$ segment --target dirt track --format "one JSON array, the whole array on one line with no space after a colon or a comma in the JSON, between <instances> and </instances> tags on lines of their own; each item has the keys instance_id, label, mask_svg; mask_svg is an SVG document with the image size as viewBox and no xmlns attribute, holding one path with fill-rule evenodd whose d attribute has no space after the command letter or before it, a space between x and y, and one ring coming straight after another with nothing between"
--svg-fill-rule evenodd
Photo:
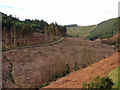
<instances>
[{"instance_id":1,"label":"dirt track","mask_svg":"<svg viewBox=\"0 0 120 90\"><path fill-rule=\"evenodd\" d=\"M53 82L49 85L44 88L82 88L82 86L83 82L87 82L91 81L91 80L99 75L100 77L105 75L110 71L114 69L118 64L118 53L116 53L111 56L98 62L93 64L86 68L82 70L75 71L71 73L65 77L61 78L54 82Z\"/></svg>"}]
</instances>

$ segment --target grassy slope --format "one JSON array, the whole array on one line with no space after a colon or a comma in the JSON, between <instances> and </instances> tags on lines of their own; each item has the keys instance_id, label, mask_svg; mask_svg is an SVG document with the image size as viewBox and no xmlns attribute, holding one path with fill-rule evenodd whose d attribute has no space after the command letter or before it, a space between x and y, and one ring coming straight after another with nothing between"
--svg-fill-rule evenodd
<instances>
[{"instance_id":1,"label":"grassy slope","mask_svg":"<svg viewBox=\"0 0 120 90\"><path fill-rule=\"evenodd\" d=\"M95 25L90 25L92 26L87 26L73 27L68 27L67 30L67 34L71 36L76 37L77 35L80 36L84 36L89 35L89 33L97 26Z\"/></svg>"},{"instance_id":2,"label":"grassy slope","mask_svg":"<svg viewBox=\"0 0 120 90\"><path fill-rule=\"evenodd\" d=\"M118 88L118 85L120 86L120 81L119 84L118 83L118 67L116 68L110 72L108 74L115 84L114 84L113 88ZM120 67L119 68L120 70Z\"/></svg>"},{"instance_id":3,"label":"grassy slope","mask_svg":"<svg viewBox=\"0 0 120 90\"><path fill-rule=\"evenodd\" d=\"M118 29L118 22L117 24L118 20L117 18L113 18L115 19L110 19L106 21L104 21L97 25L97 26L94 30L90 32L90 35L86 38L93 40L99 38L104 39L102 38L107 38L111 37L117 33Z\"/></svg>"}]
</instances>

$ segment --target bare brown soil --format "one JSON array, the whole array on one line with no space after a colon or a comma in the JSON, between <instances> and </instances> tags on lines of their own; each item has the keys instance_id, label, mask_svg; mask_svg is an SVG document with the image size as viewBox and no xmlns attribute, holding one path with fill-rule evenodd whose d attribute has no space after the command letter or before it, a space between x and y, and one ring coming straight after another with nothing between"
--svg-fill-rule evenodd
<instances>
[{"instance_id":1,"label":"bare brown soil","mask_svg":"<svg viewBox=\"0 0 120 90\"><path fill-rule=\"evenodd\" d=\"M3 63L3 88L11 88L16 87L27 88L32 87L39 88L44 82L46 80L50 82L56 79L55 78L55 76L56 72L61 78L65 72L65 65L68 64L70 68L70 72L75 71L73 70L83 69L96 62L100 61L100 60L109 56L113 54L115 51L112 46L104 44L100 44L102 43L92 41L84 40L84 38L65 38L61 43L48 46L37 47L20 49L15 49L7 51L3 51L3 56L4 56L9 60L7 61L5 58L2 59ZM9 74L10 72L10 68L11 68L10 62L12 65L13 65L12 70L12 74L15 84L11 82L11 78ZM87 78L87 76L88 73L84 75L86 76L82 76L81 78ZM90 72L89 70L85 72ZM9 64L8 62L9 61L10 63ZM66 81L69 82L69 81L70 80ZM74 78L76 77L75 75ZM76 80L78 79L77 77Z\"/></svg>"},{"instance_id":2,"label":"bare brown soil","mask_svg":"<svg viewBox=\"0 0 120 90\"><path fill-rule=\"evenodd\" d=\"M99 38L94 41L96 41L107 44L112 44L110 45L118 43L120 40L119 41L120 37L119 34L120 36L120 31L112 37L108 38L110 39L106 38L102 39Z\"/></svg>"},{"instance_id":3,"label":"bare brown soil","mask_svg":"<svg viewBox=\"0 0 120 90\"><path fill-rule=\"evenodd\" d=\"M112 70L118 65L118 53L116 53L111 56L107 58L93 64L86 68L82 70L75 71L71 73L65 77L61 78L54 82L53 82L49 85L44 88L82 88L83 82L89 82L93 79L99 75L101 77L105 75Z\"/></svg>"}]
</instances>

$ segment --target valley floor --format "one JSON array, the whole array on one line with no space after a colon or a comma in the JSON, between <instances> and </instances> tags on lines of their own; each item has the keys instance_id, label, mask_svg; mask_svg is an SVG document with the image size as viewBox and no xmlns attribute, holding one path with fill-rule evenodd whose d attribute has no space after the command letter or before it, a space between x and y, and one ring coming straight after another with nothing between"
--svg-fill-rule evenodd
<instances>
[{"instance_id":1,"label":"valley floor","mask_svg":"<svg viewBox=\"0 0 120 90\"><path fill-rule=\"evenodd\" d=\"M71 73L65 77L61 78L54 82L53 82L49 85L44 88L82 88L83 82L89 82L93 79L99 75L101 77L105 75L112 70L118 65L118 54L117 52L111 56L100 61L93 64L86 68L82 70L75 71Z\"/></svg>"},{"instance_id":2,"label":"valley floor","mask_svg":"<svg viewBox=\"0 0 120 90\"><path fill-rule=\"evenodd\" d=\"M46 81L46 80L50 81L47 83L49 83L57 79L57 77L63 77L66 73L66 65L69 65L69 71L74 73L68 74L69 75L54 82L47 87L62 87L60 88L67 87L67 88L74 87L81 87L82 83L82 82L91 80L98 75L102 76L109 72L110 70L114 69L117 64L117 54L111 55L116 52L115 51L113 47L109 45L87 40L83 38L76 38L66 37L63 41L57 44L46 46L27 48L15 49L1 52L3 56L2 63L2 72L3 81L2 79L3 88L16 88L14 87L21 88L38 88L43 87L43 85ZM110 55L111 57L107 59L103 60L102 59L109 57ZM75 70L79 70L75 72L74 72Z\"/></svg>"}]
</instances>

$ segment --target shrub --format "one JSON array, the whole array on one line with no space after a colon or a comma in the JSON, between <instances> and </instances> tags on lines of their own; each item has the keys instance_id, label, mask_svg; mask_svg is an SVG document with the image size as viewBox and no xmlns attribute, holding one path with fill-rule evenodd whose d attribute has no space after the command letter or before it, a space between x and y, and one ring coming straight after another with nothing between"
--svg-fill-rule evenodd
<instances>
[{"instance_id":1,"label":"shrub","mask_svg":"<svg viewBox=\"0 0 120 90\"><path fill-rule=\"evenodd\" d=\"M42 87L44 87L48 85L48 81L46 80L44 80Z\"/></svg>"},{"instance_id":2,"label":"shrub","mask_svg":"<svg viewBox=\"0 0 120 90\"><path fill-rule=\"evenodd\" d=\"M54 76L55 81L59 76L58 77L58 73L55 69Z\"/></svg>"},{"instance_id":3,"label":"shrub","mask_svg":"<svg viewBox=\"0 0 120 90\"><path fill-rule=\"evenodd\" d=\"M66 70L65 69L66 73L67 74L70 72L69 67L69 65L67 63L65 68Z\"/></svg>"},{"instance_id":4,"label":"shrub","mask_svg":"<svg viewBox=\"0 0 120 90\"><path fill-rule=\"evenodd\" d=\"M94 79L89 83L85 82L84 84L83 82L83 88L89 88L87 89L96 88L106 88L111 89L114 84L112 80L107 76L103 77L100 79L98 75L95 79Z\"/></svg>"},{"instance_id":5,"label":"shrub","mask_svg":"<svg viewBox=\"0 0 120 90\"><path fill-rule=\"evenodd\" d=\"M117 43L116 42L115 47L119 47L119 44Z\"/></svg>"},{"instance_id":6,"label":"shrub","mask_svg":"<svg viewBox=\"0 0 120 90\"><path fill-rule=\"evenodd\" d=\"M118 49L118 52L120 52L120 46Z\"/></svg>"}]
</instances>

